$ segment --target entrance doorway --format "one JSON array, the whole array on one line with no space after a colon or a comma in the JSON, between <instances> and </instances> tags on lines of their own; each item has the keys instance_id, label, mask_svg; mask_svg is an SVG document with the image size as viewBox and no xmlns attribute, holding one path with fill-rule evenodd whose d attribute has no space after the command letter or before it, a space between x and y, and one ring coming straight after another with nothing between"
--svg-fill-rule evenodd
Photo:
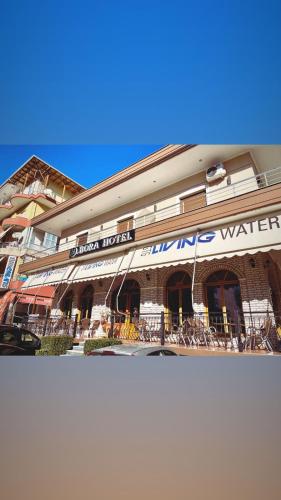
<instances>
[{"instance_id":1,"label":"entrance doorway","mask_svg":"<svg viewBox=\"0 0 281 500\"><path fill-rule=\"evenodd\" d=\"M62 308L63 313L66 318L71 318L72 312L73 295L73 291L69 291L64 298Z\"/></svg>"},{"instance_id":2,"label":"entrance doorway","mask_svg":"<svg viewBox=\"0 0 281 500\"><path fill-rule=\"evenodd\" d=\"M118 299L118 307L119 311L124 312L129 311L131 317L133 317L135 312L139 313L140 307L140 288L138 282L135 280L125 280ZM117 312L117 298L119 287L113 291L111 301L111 310Z\"/></svg>"},{"instance_id":3,"label":"entrance doorway","mask_svg":"<svg viewBox=\"0 0 281 500\"><path fill-rule=\"evenodd\" d=\"M81 295L80 302L81 315L81 319L87 318L87 319L91 318L93 303L93 299L94 291L93 287L89 284L83 291Z\"/></svg>"},{"instance_id":4,"label":"entrance doorway","mask_svg":"<svg viewBox=\"0 0 281 500\"><path fill-rule=\"evenodd\" d=\"M167 292L166 298L167 308L169 313L172 317L173 324L182 324L183 318L189 317L193 315L192 301L191 294L191 278L185 271L179 271L171 275L167 282L166 288Z\"/></svg>"},{"instance_id":5,"label":"entrance doorway","mask_svg":"<svg viewBox=\"0 0 281 500\"><path fill-rule=\"evenodd\" d=\"M232 272L226 270L222 270L211 274L206 281L205 287L207 298L209 321L220 331L227 333L231 332L234 333L238 331L242 316L242 305L240 287L239 281L236 275Z\"/></svg>"}]
</instances>

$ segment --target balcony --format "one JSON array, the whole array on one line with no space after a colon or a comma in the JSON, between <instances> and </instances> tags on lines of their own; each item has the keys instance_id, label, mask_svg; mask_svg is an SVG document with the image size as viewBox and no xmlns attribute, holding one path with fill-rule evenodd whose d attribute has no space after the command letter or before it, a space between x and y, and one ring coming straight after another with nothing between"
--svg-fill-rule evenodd
<instances>
[{"instance_id":1,"label":"balcony","mask_svg":"<svg viewBox=\"0 0 281 500\"><path fill-rule=\"evenodd\" d=\"M219 219L226 217L238 216L242 213L249 213L257 209L276 205L281 203L281 167L220 188L206 191L207 206L189 211L188 213L181 213L181 204L177 203L157 211L139 217L134 220L134 226L136 230L135 240L139 241L156 236L163 236L170 232L184 229L188 231L189 227L199 226L207 222L215 222ZM41 258L40 267L67 261L69 249L77 246L76 237L59 246L46 249L41 247L30 256L25 256L25 264L21 266L20 273L39 267L34 261ZM95 241L117 233L117 225L115 224L105 230L90 235L87 242Z\"/></svg>"},{"instance_id":2,"label":"balcony","mask_svg":"<svg viewBox=\"0 0 281 500\"><path fill-rule=\"evenodd\" d=\"M10 217L3 219L2 224L3 230L5 231L11 227L13 227L15 231L20 231L30 226L30 220L25 217L19 216L15 217Z\"/></svg>"},{"instance_id":3,"label":"balcony","mask_svg":"<svg viewBox=\"0 0 281 500\"><path fill-rule=\"evenodd\" d=\"M8 196L10 197L0 198L0 220L6 217L11 215L15 212L20 210L27 202L29 200L35 200L39 201L44 204L49 208L53 207L62 201L63 201L61 197L57 195L54 191L48 188L39 187L30 189L28 188L19 188L13 192L14 193Z\"/></svg>"},{"instance_id":4,"label":"balcony","mask_svg":"<svg viewBox=\"0 0 281 500\"><path fill-rule=\"evenodd\" d=\"M15 197L20 197L22 194L25 198L26 197L36 196L42 194L55 201L55 202L59 202L61 201L61 197L56 194L53 190L49 188L45 188L44 186L35 187L31 186L33 187L20 187L14 190L14 192L10 195L5 197L0 198L0 206L7 207L8 209L11 204L11 200Z\"/></svg>"},{"instance_id":5,"label":"balcony","mask_svg":"<svg viewBox=\"0 0 281 500\"><path fill-rule=\"evenodd\" d=\"M49 255L48 248L41 245L31 244L20 244L16 241L6 242L0 242L0 258L11 255L22 257L27 261L33 259L33 255L38 255L39 252L41 256ZM52 248L52 254L54 251Z\"/></svg>"},{"instance_id":6,"label":"balcony","mask_svg":"<svg viewBox=\"0 0 281 500\"><path fill-rule=\"evenodd\" d=\"M17 257L23 255L24 252L22 247L20 247L16 241L12 242L1 242L0 240L0 258L2 257L6 257L12 255Z\"/></svg>"}]
</instances>

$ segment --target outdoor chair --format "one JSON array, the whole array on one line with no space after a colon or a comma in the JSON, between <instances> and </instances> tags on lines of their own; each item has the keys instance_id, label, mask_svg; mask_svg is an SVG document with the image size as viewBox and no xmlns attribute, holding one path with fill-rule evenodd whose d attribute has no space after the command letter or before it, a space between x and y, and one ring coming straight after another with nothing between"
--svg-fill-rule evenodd
<instances>
[{"instance_id":1,"label":"outdoor chair","mask_svg":"<svg viewBox=\"0 0 281 500\"><path fill-rule=\"evenodd\" d=\"M199 347L201 345L208 347L211 343L215 348L215 346L220 347L220 343L219 341L217 332L215 327L213 326L206 327L201 319L197 317L193 318L188 316L184 321L179 334L180 338L185 344L187 347L187 341L190 346L195 346Z\"/></svg>"},{"instance_id":2,"label":"outdoor chair","mask_svg":"<svg viewBox=\"0 0 281 500\"><path fill-rule=\"evenodd\" d=\"M58 334L64 333L66 322L66 320L64 316L61 316L54 322L52 330L53 330L53 333Z\"/></svg>"},{"instance_id":3,"label":"outdoor chair","mask_svg":"<svg viewBox=\"0 0 281 500\"><path fill-rule=\"evenodd\" d=\"M113 336L114 338L118 338L120 337L120 333L122 324L121 322L119 323L114 323L113 330Z\"/></svg>"},{"instance_id":4,"label":"outdoor chair","mask_svg":"<svg viewBox=\"0 0 281 500\"><path fill-rule=\"evenodd\" d=\"M248 327L247 336L245 342L245 348L251 348L251 350L260 349L265 349L270 352L273 352L273 348L270 340L269 339L269 335L271 331L272 325L272 318L267 318L264 322L259 328L252 326Z\"/></svg>"},{"instance_id":5,"label":"outdoor chair","mask_svg":"<svg viewBox=\"0 0 281 500\"><path fill-rule=\"evenodd\" d=\"M181 330L181 334L186 344L186 340L188 341L190 346L198 346L203 343L208 346L205 336L204 329L204 324L197 318L188 317L184 321Z\"/></svg>"},{"instance_id":6,"label":"outdoor chair","mask_svg":"<svg viewBox=\"0 0 281 500\"><path fill-rule=\"evenodd\" d=\"M140 340L146 342L151 341L151 336L148 323L145 319L140 319L136 328L138 331Z\"/></svg>"},{"instance_id":7,"label":"outdoor chair","mask_svg":"<svg viewBox=\"0 0 281 500\"><path fill-rule=\"evenodd\" d=\"M86 337L85 336L89 337L90 333L90 319L88 318L83 318L80 323L80 336Z\"/></svg>"}]
</instances>

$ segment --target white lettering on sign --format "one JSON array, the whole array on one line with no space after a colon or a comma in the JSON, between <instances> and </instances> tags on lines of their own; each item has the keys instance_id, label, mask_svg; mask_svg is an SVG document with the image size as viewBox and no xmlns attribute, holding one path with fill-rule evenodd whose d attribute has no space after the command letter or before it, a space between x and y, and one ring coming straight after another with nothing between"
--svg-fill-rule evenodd
<instances>
[{"instance_id":1,"label":"white lettering on sign","mask_svg":"<svg viewBox=\"0 0 281 500\"><path fill-rule=\"evenodd\" d=\"M207 255L212 252L215 254L225 252L238 251L244 248L259 247L269 244L281 244L281 216L272 216L267 218L246 222L232 226L222 228L218 230L201 233L198 237L198 255ZM171 253L176 250L175 254L181 253L177 251L187 250L196 245L196 234L171 241L159 243L142 249L141 254L142 257L170 252ZM264 236L263 232L268 232L268 236Z\"/></svg>"},{"instance_id":2,"label":"white lettering on sign","mask_svg":"<svg viewBox=\"0 0 281 500\"><path fill-rule=\"evenodd\" d=\"M116 246L127 242L134 241L135 237L135 230L128 230L128 231L111 236L83 245L70 249L69 257L71 258L89 253L95 252L100 250Z\"/></svg>"}]
</instances>

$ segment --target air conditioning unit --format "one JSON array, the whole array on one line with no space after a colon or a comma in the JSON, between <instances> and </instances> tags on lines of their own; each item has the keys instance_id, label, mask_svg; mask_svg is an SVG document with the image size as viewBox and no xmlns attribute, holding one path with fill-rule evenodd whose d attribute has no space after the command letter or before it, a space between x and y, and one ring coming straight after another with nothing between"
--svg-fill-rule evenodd
<instances>
[{"instance_id":1,"label":"air conditioning unit","mask_svg":"<svg viewBox=\"0 0 281 500\"><path fill-rule=\"evenodd\" d=\"M223 163L218 163L211 166L211 167L207 169L206 174L206 179L209 183L225 177L226 173Z\"/></svg>"}]
</instances>

